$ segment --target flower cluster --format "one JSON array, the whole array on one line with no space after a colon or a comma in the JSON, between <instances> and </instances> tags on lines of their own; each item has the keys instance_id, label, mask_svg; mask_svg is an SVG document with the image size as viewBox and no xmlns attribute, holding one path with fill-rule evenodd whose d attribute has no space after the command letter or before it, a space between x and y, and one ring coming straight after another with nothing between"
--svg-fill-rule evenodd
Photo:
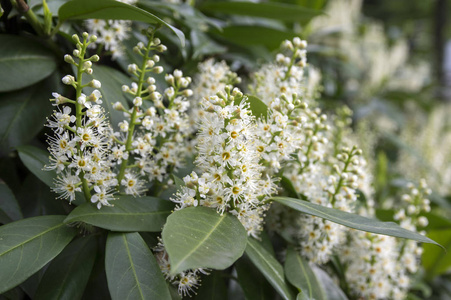
<instances>
[{"instance_id":1,"label":"flower cluster","mask_svg":"<svg viewBox=\"0 0 451 300\"><path fill-rule=\"evenodd\" d=\"M102 47L111 54L113 59L120 57L124 52L124 48L122 44L122 41L128 38L131 28L132 22L127 20L113 20L93 19L89 19L84 22L84 24L90 34L98 36L98 40L91 44L91 47L95 48ZM136 0L116 0L124 3L132 5L138 1Z\"/></svg>"},{"instance_id":2,"label":"flower cluster","mask_svg":"<svg viewBox=\"0 0 451 300\"><path fill-rule=\"evenodd\" d=\"M392 237L352 230L349 233L350 241L340 254L347 266L346 279L354 295L368 299L405 299L410 283L409 274L417 272L419 259L422 253L422 249L415 240L398 240ZM421 211L430 211L429 202L425 197L431 192L426 183L423 179L418 189L413 184L409 184L410 193L401 196L406 208L399 209L395 216L396 220L400 221L400 226L412 231L417 231L417 227L425 227L429 221L424 216L420 216Z\"/></svg>"},{"instance_id":3,"label":"flower cluster","mask_svg":"<svg viewBox=\"0 0 451 300\"><path fill-rule=\"evenodd\" d=\"M64 76L62 80L64 84L72 86L76 91L76 101L53 92L54 104L58 109L54 111L52 119L48 119L47 126L53 129L55 135L48 138L50 157L51 163L46 166L46 170L55 170L58 174L53 190L61 195L59 197L71 201L75 200L75 192L84 192L84 197L97 204L99 208L103 205L110 205L109 201L113 199L113 192L117 182L115 175L111 170L109 161L112 131L101 106L101 93L97 89L101 87L101 82L93 80L85 84L82 83L82 73L93 74L92 63L100 59L97 55L85 58L87 47L96 40L95 36L89 36L85 33L81 42L77 35L72 36L77 45L77 49L73 51L73 56L66 54L65 61L77 67L77 79L71 75ZM86 87L96 88L90 95L86 95L81 92ZM75 116L72 112L71 104L75 106ZM95 193L92 197L90 192L93 188Z\"/></svg>"},{"instance_id":4,"label":"flower cluster","mask_svg":"<svg viewBox=\"0 0 451 300\"><path fill-rule=\"evenodd\" d=\"M128 176L132 176L127 170L131 167L135 167L139 170L139 174L147 177L149 181L164 181L170 172L175 171L182 165L184 154L186 150L185 143L189 133L189 121L186 112L189 106L188 97L192 96L192 90L187 88L191 81L191 77L184 77L182 71L174 70L173 74L165 74L165 80L169 86L162 94L157 90L156 79L147 73L163 73L163 68L156 65L161 58L157 55L152 55L152 49L162 53L166 48L158 38L154 38L151 32L147 45L141 42L133 50L143 57L143 64L139 67L135 64L128 65L128 69L135 81L130 86L124 85L122 91L133 96L133 106L128 111L119 102L114 104L115 109L123 111L126 119L118 124L120 131L115 136L116 146L113 151L114 159L120 166L119 178L122 182ZM127 186L127 182L123 183Z\"/></svg>"},{"instance_id":5,"label":"flower cluster","mask_svg":"<svg viewBox=\"0 0 451 300\"><path fill-rule=\"evenodd\" d=\"M204 206L216 208L219 213L229 212L237 216L251 236L257 237L261 229L263 213L269 207L263 202L276 190L271 177L262 177L262 167L259 163L259 155L256 145L255 119L252 115L247 98L236 88L231 91L231 87L227 86L223 91L204 99L203 106L206 113L200 121L200 127L197 139L198 156L196 158L195 163L200 171L200 176L194 172L184 178L185 184L172 200L177 203L177 208L181 209L188 206Z\"/></svg>"}]
</instances>

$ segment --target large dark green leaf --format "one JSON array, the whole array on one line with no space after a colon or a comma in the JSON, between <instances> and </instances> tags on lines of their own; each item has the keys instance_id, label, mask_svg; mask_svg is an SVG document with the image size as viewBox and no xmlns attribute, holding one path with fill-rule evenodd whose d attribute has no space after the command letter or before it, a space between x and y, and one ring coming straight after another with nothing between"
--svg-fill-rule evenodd
<instances>
[{"instance_id":1,"label":"large dark green leaf","mask_svg":"<svg viewBox=\"0 0 451 300\"><path fill-rule=\"evenodd\" d=\"M309 299L325 299L326 297L314 273L310 267L309 263L299 255L293 247L289 247L287 251L286 261L284 267L286 276L289 282L301 291Z\"/></svg>"},{"instance_id":2,"label":"large dark green leaf","mask_svg":"<svg viewBox=\"0 0 451 300\"><path fill-rule=\"evenodd\" d=\"M69 227L62 223L64 216L41 216L14 222L0 227L0 294L12 288L25 280L40 269L62 251L65 246L69 243L76 233L75 229Z\"/></svg>"},{"instance_id":3,"label":"large dark green leaf","mask_svg":"<svg viewBox=\"0 0 451 300\"><path fill-rule=\"evenodd\" d=\"M8 223L12 221L16 221L23 218L22 212L15 197L13 193L9 188L4 182L0 180L0 223Z\"/></svg>"},{"instance_id":4,"label":"large dark green leaf","mask_svg":"<svg viewBox=\"0 0 451 300\"><path fill-rule=\"evenodd\" d=\"M162 24L170 28L177 36L180 40L183 47L186 40L185 39L183 32L165 22L156 16L146 11L131 5L126 4L118 1L106 0L98 0L94 1L88 0L72 0L60 7L58 14L61 22L70 19L99 19L122 20L131 20L154 24Z\"/></svg>"},{"instance_id":5,"label":"large dark green leaf","mask_svg":"<svg viewBox=\"0 0 451 300\"><path fill-rule=\"evenodd\" d=\"M0 119L0 153L7 153L16 147L27 143L43 128L46 121L46 117L50 115L52 111L52 106L49 100L52 91L55 91L56 81L56 76L51 76L47 80L28 88L19 91L7 93L0 95L0 115L2 116ZM2 74L6 71L0 68Z\"/></svg>"},{"instance_id":6,"label":"large dark green leaf","mask_svg":"<svg viewBox=\"0 0 451 300\"><path fill-rule=\"evenodd\" d=\"M107 240L106 249L105 266L110 293L113 300L134 299L171 299L167 285L156 260L144 241L138 233L110 233Z\"/></svg>"},{"instance_id":7,"label":"large dark green leaf","mask_svg":"<svg viewBox=\"0 0 451 300\"><path fill-rule=\"evenodd\" d=\"M234 263L243 253L246 246L247 234L245 229L236 217L226 213L222 215L218 214L215 209L203 207L189 207L177 211L169 216L163 230L162 236L171 264L171 272L174 274L179 273L185 270L195 268L202 268L225 269Z\"/></svg>"},{"instance_id":8,"label":"large dark green leaf","mask_svg":"<svg viewBox=\"0 0 451 300\"><path fill-rule=\"evenodd\" d=\"M291 289L285 280L284 271L282 265L277 261L275 257L270 254L258 241L249 237L247 246L245 252L252 262L260 271L269 282L276 290L283 299L294 299L295 297Z\"/></svg>"},{"instance_id":9,"label":"large dark green leaf","mask_svg":"<svg viewBox=\"0 0 451 300\"><path fill-rule=\"evenodd\" d=\"M29 171L31 172L48 186L50 187L54 186L53 181L56 177L56 171L44 171L43 169L45 165L49 163L49 158L50 154L46 151L36 147L28 145L25 146L21 146L17 148L20 158Z\"/></svg>"},{"instance_id":10,"label":"large dark green leaf","mask_svg":"<svg viewBox=\"0 0 451 300\"><path fill-rule=\"evenodd\" d=\"M427 244L423 245L424 251L422 257L422 262L427 274L427 278L434 278L434 276L442 274L450 270L451 268L451 229L444 230L435 230L428 232L428 237L435 240L444 246L447 252L442 251L442 250Z\"/></svg>"},{"instance_id":11,"label":"large dark green leaf","mask_svg":"<svg viewBox=\"0 0 451 300\"><path fill-rule=\"evenodd\" d=\"M222 32L218 32L217 34L226 39L234 43L245 46L254 45L262 45L267 47L271 49L275 49L279 47L282 41L293 38L297 35L290 31L273 28L254 25L253 26L241 25L233 25L223 28Z\"/></svg>"},{"instance_id":12,"label":"large dark green leaf","mask_svg":"<svg viewBox=\"0 0 451 300\"><path fill-rule=\"evenodd\" d=\"M306 22L318 15L322 14L322 11L302 7L300 6L281 3L267 2L230 1L217 1L213 2L207 2L199 8L204 11L230 14L237 15L242 15L275 19L285 21L291 21Z\"/></svg>"},{"instance_id":13,"label":"large dark green leaf","mask_svg":"<svg viewBox=\"0 0 451 300\"><path fill-rule=\"evenodd\" d=\"M25 38L13 35L1 34L0 39L0 92L12 91L26 87L38 82L47 77L54 72L57 66L55 58L51 51L34 40L30 38Z\"/></svg>"},{"instance_id":14,"label":"large dark green leaf","mask_svg":"<svg viewBox=\"0 0 451 300\"><path fill-rule=\"evenodd\" d=\"M331 208L326 207L303 200L285 197L273 197L272 200L273 200L287 206L304 213L319 217L351 228L374 233L415 240L426 243L430 243L442 246L429 238L418 233L407 230L392 222L382 222L378 220L368 218L354 214Z\"/></svg>"},{"instance_id":15,"label":"large dark green leaf","mask_svg":"<svg viewBox=\"0 0 451 300\"><path fill-rule=\"evenodd\" d=\"M235 263L235 267L237 272L238 277L238 281L245 295L246 299L251 299L270 300L275 299L275 291L262 274L253 264L245 254L244 256Z\"/></svg>"},{"instance_id":16,"label":"large dark green leaf","mask_svg":"<svg viewBox=\"0 0 451 300\"><path fill-rule=\"evenodd\" d=\"M102 87L98 90L101 90L103 102L102 105L107 113L110 123L118 131L118 123L124 120L123 112L113 109L112 105L116 102L120 102L125 108L129 108L125 95L121 90L122 85L128 85L132 82L127 76L117 70L107 66L98 65L94 67L94 71L92 75L84 75L83 80L88 79L90 80L94 78L98 80L102 83ZM88 94L92 92L93 88L85 88L84 92Z\"/></svg>"},{"instance_id":17,"label":"large dark green leaf","mask_svg":"<svg viewBox=\"0 0 451 300\"><path fill-rule=\"evenodd\" d=\"M152 197L142 197L136 198L132 196L118 196L116 201L111 201L112 206L108 206L98 209L93 203L84 203L73 210L64 221L64 223L81 222L87 223L99 227L110 230L123 232L138 231L161 231L161 229L174 206L172 202Z\"/></svg>"},{"instance_id":18,"label":"large dark green leaf","mask_svg":"<svg viewBox=\"0 0 451 300\"><path fill-rule=\"evenodd\" d=\"M95 261L97 245L96 239L93 236L80 238L71 243L51 262L42 279L36 292L35 299L41 300L56 299L70 299L72 300L81 299Z\"/></svg>"},{"instance_id":19,"label":"large dark green leaf","mask_svg":"<svg viewBox=\"0 0 451 300\"><path fill-rule=\"evenodd\" d=\"M193 298L196 300L227 300L227 288L224 276L223 276L222 272L218 271L213 271L208 275L202 278L201 286L197 289L197 295Z\"/></svg>"}]
</instances>

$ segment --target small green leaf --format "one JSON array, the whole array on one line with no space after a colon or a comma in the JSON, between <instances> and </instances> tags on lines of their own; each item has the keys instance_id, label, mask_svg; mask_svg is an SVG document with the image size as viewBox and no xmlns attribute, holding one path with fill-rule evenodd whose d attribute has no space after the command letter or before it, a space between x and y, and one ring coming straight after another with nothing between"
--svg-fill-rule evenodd
<instances>
[{"instance_id":1,"label":"small green leaf","mask_svg":"<svg viewBox=\"0 0 451 300\"><path fill-rule=\"evenodd\" d=\"M105 266L110 293L113 300L134 299L171 299L169 292L168 287L155 258L146 244L139 234L140 233L109 233L107 240L106 247Z\"/></svg>"},{"instance_id":2,"label":"small green leaf","mask_svg":"<svg viewBox=\"0 0 451 300\"><path fill-rule=\"evenodd\" d=\"M185 187L185 182L179 177L173 174L171 174L171 178L172 178L176 186L177 190L181 189L184 185Z\"/></svg>"},{"instance_id":3,"label":"small green leaf","mask_svg":"<svg viewBox=\"0 0 451 300\"><path fill-rule=\"evenodd\" d=\"M185 39L183 32L165 22L156 16L146 11L131 5L117 1L107 0L97 0L93 1L89 0L72 0L61 6L58 12L60 23L69 19L95 19L118 20L126 20L139 21L147 23L164 25L171 29L177 36L184 47Z\"/></svg>"},{"instance_id":4,"label":"small green leaf","mask_svg":"<svg viewBox=\"0 0 451 300\"><path fill-rule=\"evenodd\" d=\"M222 215L218 214L215 209L203 207L189 207L176 211L168 217L167 222L163 229L162 235L166 250L168 253L171 265L171 271L174 275L188 269L199 268L225 269L234 263L243 253L246 246L247 234L245 229L236 217L226 213Z\"/></svg>"},{"instance_id":5,"label":"small green leaf","mask_svg":"<svg viewBox=\"0 0 451 300\"><path fill-rule=\"evenodd\" d=\"M23 218L22 212L15 197L13 193L9 188L4 182L0 180L0 200L1 198L0 205L0 223L8 223L12 221L16 221ZM5 219L1 218L4 213Z\"/></svg>"},{"instance_id":6,"label":"small green leaf","mask_svg":"<svg viewBox=\"0 0 451 300\"><path fill-rule=\"evenodd\" d=\"M92 236L88 236L77 239L71 243L51 262L48 268L45 272L36 292L35 299L39 300L56 299L70 299L72 300L81 299L92 270L97 253L97 240Z\"/></svg>"},{"instance_id":7,"label":"small green leaf","mask_svg":"<svg viewBox=\"0 0 451 300\"><path fill-rule=\"evenodd\" d=\"M53 181L56 176L56 172L52 170L53 171L44 171L43 169L45 165L49 163L49 158L50 154L46 151L36 147L28 145L17 147L20 158L29 171L46 184L47 186L51 187L55 186Z\"/></svg>"},{"instance_id":8,"label":"small green leaf","mask_svg":"<svg viewBox=\"0 0 451 300\"><path fill-rule=\"evenodd\" d=\"M76 231L62 223L65 216L41 216L13 222L0 227L0 294L16 286L41 269L46 264L61 252L66 245L70 242L75 235Z\"/></svg>"},{"instance_id":9,"label":"small green leaf","mask_svg":"<svg viewBox=\"0 0 451 300\"><path fill-rule=\"evenodd\" d=\"M309 263L299 255L293 247L289 247L287 251L286 261L284 267L286 276L289 282L301 291L304 295L304 299L324 299L326 298L322 289L314 273L310 267Z\"/></svg>"},{"instance_id":10,"label":"small green leaf","mask_svg":"<svg viewBox=\"0 0 451 300\"><path fill-rule=\"evenodd\" d=\"M269 282L276 290L282 298L290 300L295 298L295 297L291 289L285 280L284 271L282 265L277 261L275 257L270 254L259 242L252 238L249 238L247 246L245 251L248 256L253 263L260 271Z\"/></svg>"},{"instance_id":11,"label":"small green leaf","mask_svg":"<svg viewBox=\"0 0 451 300\"><path fill-rule=\"evenodd\" d=\"M265 2L232 1L217 1L213 2L207 2L200 7L201 11L216 12L223 14L243 15L287 21L295 21L305 23L307 22L316 16L322 14L322 11L306 8L296 5L292 5L283 3Z\"/></svg>"},{"instance_id":12,"label":"small green leaf","mask_svg":"<svg viewBox=\"0 0 451 300\"><path fill-rule=\"evenodd\" d=\"M119 196L117 200L111 202L112 206L106 206L99 209L92 203L84 203L73 210L64 221L64 223L81 222L87 223L98 227L114 231L126 232L135 231L153 232L160 231L164 224L168 215L170 214L174 206L172 202L152 197L140 197L136 198L132 196Z\"/></svg>"},{"instance_id":13,"label":"small green leaf","mask_svg":"<svg viewBox=\"0 0 451 300\"><path fill-rule=\"evenodd\" d=\"M54 72L57 66L55 57L51 51L36 41L30 38L18 37L20 36L1 34L0 39L0 92L12 91L26 87L38 82L47 77Z\"/></svg>"},{"instance_id":14,"label":"small green leaf","mask_svg":"<svg viewBox=\"0 0 451 300\"><path fill-rule=\"evenodd\" d=\"M250 105L250 109L251 109L253 115L257 118L262 118L266 119L267 115L268 109L267 105L261 100L257 97L253 96L248 96L248 101Z\"/></svg>"},{"instance_id":15,"label":"small green leaf","mask_svg":"<svg viewBox=\"0 0 451 300\"><path fill-rule=\"evenodd\" d=\"M451 269L451 229L446 229L444 230L435 230L428 232L428 237L435 240L444 246L447 252L445 252L437 248L427 244L423 245L424 251L422 257L422 262L427 274L427 278L433 278L438 275L445 273Z\"/></svg>"},{"instance_id":16,"label":"small green leaf","mask_svg":"<svg viewBox=\"0 0 451 300\"><path fill-rule=\"evenodd\" d=\"M319 217L351 228L374 233L415 240L426 243L431 243L439 246L443 248L441 245L430 239L418 233L407 230L392 222L382 222L376 219L372 219L335 209L326 207L306 201L287 197L273 197L272 200L273 200L287 206L304 213Z\"/></svg>"},{"instance_id":17,"label":"small green leaf","mask_svg":"<svg viewBox=\"0 0 451 300\"><path fill-rule=\"evenodd\" d=\"M239 45L245 46L254 45L262 45L267 47L272 50L272 49L276 49L280 46L281 42L287 39L291 39L297 36L296 34L290 31L273 28L254 25L250 26L246 25L232 25L223 28L222 32L217 32L216 34L230 41Z\"/></svg>"},{"instance_id":18,"label":"small green leaf","mask_svg":"<svg viewBox=\"0 0 451 300\"><path fill-rule=\"evenodd\" d=\"M228 300L227 293L227 287L225 282L224 277L220 271L213 271L208 275L203 277L201 286L197 289L197 294L194 298L194 300Z\"/></svg>"},{"instance_id":19,"label":"small green leaf","mask_svg":"<svg viewBox=\"0 0 451 300\"><path fill-rule=\"evenodd\" d=\"M99 80L102 84L101 88L97 89L102 93L102 104L108 116L110 122L114 129L118 131L118 123L124 120L123 112L118 111L113 108L113 104L116 102L120 102L127 110L129 106L125 95L121 90L122 85L131 85L131 79L117 70L107 66L95 65L93 75L84 75L83 80L87 82L93 79ZM87 87L83 90L88 95L95 89Z\"/></svg>"}]
</instances>

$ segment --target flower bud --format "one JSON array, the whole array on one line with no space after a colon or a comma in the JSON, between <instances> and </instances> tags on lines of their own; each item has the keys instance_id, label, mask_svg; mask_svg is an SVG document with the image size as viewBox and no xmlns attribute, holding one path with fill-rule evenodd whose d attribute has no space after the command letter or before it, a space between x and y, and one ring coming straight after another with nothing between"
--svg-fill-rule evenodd
<instances>
[{"instance_id":1,"label":"flower bud","mask_svg":"<svg viewBox=\"0 0 451 300\"><path fill-rule=\"evenodd\" d=\"M72 35L72 38L74 42L79 43L80 43L80 40L77 34L73 34L75 35Z\"/></svg>"},{"instance_id":2,"label":"flower bud","mask_svg":"<svg viewBox=\"0 0 451 300\"><path fill-rule=\"evenodd\" d=\"M193 91L191 89L187 89L183 91L183 95L186 97L191 97L193 95Z\"/></svg>"},{"instance_id":3,"label":"flower bud","mask_svg":"<svg viewBox=\"0 0 451 300\"><path fill-rule=\"evenodd\" d=\"M138 68L139 67L135 64L131 64L129 65L128 66L128 72L132 73L136 73L136 72Z\"/></svg>"},{"instance_id":4,"label":"flower bud","mask_svg":"<svg viewBox=\"0 0 451 300\"><path fill-rule=\"evenodd\" d=\"M75 62L71 55L67 54L64 56L64 61L68 63L75 64ZM79 50L74 50L74 52L77 51Z\"/></svg>"},{"instance_id":5,"label":"flower bud","mask_svg":"<svg viewBox=\"0 0 451 300\"><path fill-rule=\"evenodd\" d=\"M166 74L165 77L165 81L170 85L174 85L174 76L170 74Z\"/></svg>"},{"instance_id":6,"label":"flower bud","mask_svg":"<svg viewBox=\"0 0 451 300\"><path fill-rule=\"evenodd\" d=\"M67 75L62 78L62 82L67 85L71 85L75 83L75 78L71 75Z\"/></svg>"},{"instance_id":7,"label":"flower bud","mask_svg":"<svg viewBox=\"0 0 451 300\"><path fill-rule=\"evenodd\" d=\"M159 52L163 52L167 50L167 47L164 45L161 45L157 46L156 50Z\"/></svg>"},{"instance_id":8,"label":"flower bud","mask_svg":"<svg viewBox=\"0 0 451 300\"><path fill-rule=\"evenodd\" d=\"M114 103L113 102L112 108L113 106L113 109L120 111L124 111L125 109L123 105L119 101Z\"/></svg>"},{"instance_id":9,"label":"flower bud","mask_svg":"<svg viewBox=\"0 0 451 300\"><path fill-rule=\"evenodd\" d=\"M156 67L154 67L154 68L150 70L153 72L157 74L159 74L163 72L163 67L159 66Z\"/></svg>"},{"instance_id":10,"label":"flower bud","mask_svg":"<svg viewBox=\"0 0 451 300\"><path fill-rule=\"evenodd\" d=\"M142 106L142 98L140 97L135 97L133 101L134 106L138 107Z\"/></svg>"},{"instance_id":11,"label":"flower bud","mask_svg":"<svg viewBox=\"0 0 451 300\"><path fill-rule=\"evenodd\" d=\"M97 62L101 59L100 58L97 54L92 56L87 60L89 60L93 62Z\"/></svg>"}]
</instances>

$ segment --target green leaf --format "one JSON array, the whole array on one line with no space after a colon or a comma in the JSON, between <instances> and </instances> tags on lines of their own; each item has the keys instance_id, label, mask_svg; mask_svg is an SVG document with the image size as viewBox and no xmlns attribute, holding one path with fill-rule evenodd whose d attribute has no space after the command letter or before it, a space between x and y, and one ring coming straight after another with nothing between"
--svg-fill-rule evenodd
<instances>
[{"instance_id":1,"label":"green leaf","mask_svg":"<svg viewBox=\"0 0 451 300\"><path fill-rule=\"evenodd\" d=\"M233 264L243 253L246 246L247 234L245 229L236 217L226 213L222 215L218 214L215 209L203 207L189 207L176 211L168 217L167 222L163 229L162 235L166 250L169 256L172 274L176 274L188 269L201 268L224 269Z\"/></svg>"},{"instance_id":2,"label":"green leaf","mask_svg":"<svg viewBox=\"0 0 451 300\"><path fill-rule=\"evenodd\" d=\"M229 1L219 1L215 2L208 2L199 7L202 11L223 13L227 14L251 16L287 21L295 21L305 23L307 22L316 16L322 14L322 11L305 8L300 6L281 3L267 2L258 2L236 1L229 2Z\"/></svg>"},{"instance_id":3,"label":"green leaf","mask_svg":"<svg viewBox=\"0 0 451 300\"><path fill-rule=\"evenodd\" d=\"M407 230L392 222L382 222L378 220L365 217L335 209L326 207L306 201L287 197L273 197L272 200L273 200L287 206L304 213L319 217L351 228L374 233L415 240L426 243L431 243L439 246L443 248L442 246L429 238L418 233Z\"/></svg>"},{"instance_id":4,"label":"green leaf","mask_svg":"<svg viewBox=\"0 0 451 300\"><path fill-rule=\"evenodd\" d=\"M451 229L444 230L434 230L427 233L428 237L435 240L445 246L446 252L442 251L442 250L427 244L423 245L424 251L422 257L422 262L427 274L427 277L431 279L446 272L451 269Z\"/></svg>"},{"instance_id":5,"label":"green leaf","mask_svg":"<svg viewBox=\"0 0 451 300\"><path fill-rule=\"evenodd\" d=\"M87 82L93 79L99 80L102 84L101 88L97 89L102 92L102 104L108 116L110 122L114 129L118 131L118 123L124 120L123 112L118 111L113 108L114 102L120 102L127 110L129 106L127 102L127 99L121 89L122 85L130 85L132 81L130 78L117 70L107 66L95 65L93 75L84 75L83 82ZM94 89L92 88L85 88L84 92L89 95Z\"/></svg>"},{"instance_id":6,"label":"green leaf","mask_svg":"<svg viewBox=\"0 0 451 300\"><path fill-rule=\"evenodd\" d=\"M254 25L253 26L241 25L231 25L223 28L222 32L217 32L216 34L230 41L239 45L245 46L254 45L262 45L267 47L272 50L276 49L280 46L281 42L287 39L291 39L297 36L296 34L290 31Z\"/></svg>"},{"instance_id":7,"label":"green leaf","mask_svg":"<svg viewBox=\"0 0 451 300\"><path fill-rule=\"evenodd\" d=\"M38 82L47 77L54 72L57 66L55 57L51 51L36 41L30 38L18 37L20 36L1 34L0 39L0 92L12 91L26 87Z\"/></svg>"},{"instance_id":8,"label":"green leaf","mask_svg":"<svg viewBox=\"0 0 451 300\"><path fill-rule=\"evenodd\" d=\"M235 265L238 277L238 281L245 295L246 299L253 299L270 300L275 299L275 291L262 274L253 264L245 254L244 256L237 261Z\"/></svg>"},{"instance_id":9,"label":"green leaf","mask_svg":"<svg viewBox=\"0 0 451 300\"><path fill-rule=\"evenodd\" d=\"M113 300L134 299L171 299L166 282L154 256L139 234L135 233L109 233L107 240L106 247L105 266L110 293Z\"/></svg>"},{"instance_id":10,"label":"green leaf","mask_svg":"<svg viewBox=\"0 0 451 300\"><path fill-rule=\"evenodd\" d=\"M12 221L16 221L23 218L22 212L15 197L13 193L9 188L4 182L0 180L0 222L5 224ZM1 218L3 213L5 218Z\"/></svg>"},{"instance_id":11,"label":"green leaf","mask_svg":"<svg viewBox=\"0 0 451 300\"><path fill-rule=\"evenodd\" d=\"M197 295L193 298L196 300L227 300L227 287L225 282L224 277L220 271L212 271L209 275L202 277L202 284L197 291Z\"/></svg>"},{"instance_id":12,"label":"green leaf","mask_svg":"<svg viewBox=\"0 0 451 300\"><path fill-rule=\"evenodd\" d=\"M161 24L166 26L172 30L177 36L184 47L185 39L183 32L165 22L156 16L146 11L131 5L126 4L118 1L106 0L97 0L93 1L89 0L72 0L61 6L58 12L60 23L69 19L95 19L118 20L126 20L139 21L152 24Z\"/></svg>"},{"instance_id":13,"label":"green leaf","mask_svg":"<svg viewBox=\"0 0 451 300\"><path fill-rule=\"evenodd\" d=\"M344 292L341 290L330 276L330 275L320 268L315 265L312 265L312 269L325 294L324 298L320 298L322 299L335 300L348 300L348 299Z\"/></svg>"},{"instance_id":14,"label":"green leaf","mask_svg":"<svg viewBox=\"0 0 451 300\"><path fill-rule=\"evenodd\" d=\"M118 196L117 200L111 202L114 206L106 206L99 209L92 203L84 203L73 210L64 221L64 223L81 222L87 223L98 227L114 231L124 232L137 231L153 232L160 231L165 222L167 217L171 212L174 206L172 202L152 197L140 197L136 198L132 196Z\"/></svg>"},{"instance_id":15,"label":"green leaf","mask_svg":"<svg viewBox=\"0 0 451 300\"><path fill-rule=\"evenodd\" d=\"M81 299L93 267L97 252L97 244L96 239L92 236L88 236L77 239L71 243L51 262L48 268L45 272L36 292L35 299L39 300L56 299L70 299L72 300Z\"/></svg>"},{"instance_id":16,"label":"green leaf","mask_svg":"<svg viewBox=\"0 0 451 300\"><path fill-rule=\"evenodd\" d=\"M185 187L185 182L179 177L174 174L171 174L171 178L172 178L176 186L177 190L181 189L184 185Z\"/></svg>"},{"instance_id":17,"label":"green leaf","mask_svg":"<svg viewBox=\"0 0 451 300\"><path fill-rule=\"evenodd\" d=\"M46 117L52 113L52 106L49 100L52 91L55 91L56 81L56 76L51 76L46 80L38 84L19 91L12 92L1 95L0 108L0 140L0 153L8 153L17 146L28 143L44 126L46 122Z\"/></svg>"},{"instance_id":18,"label":"green leaf","mask_svg":"<svg viewBox=\"0 0 451 300\"><path fill-rule=\"evenodd\" d=\"M293 247L289 247L287 251L286 261L284 267L286 276L289 282L301 291L307 298L305 299L325 299L324 293L314 273L310 267L309 263L299 255Z\"/></svg>"},{"instance_id":19,"label":"green leaf","mask_svg":"<svg viewBox=\"0 0 451 300\"><path fill-rule=\"evenodd\" d=\"M295 297L292 291L289 286L285 280L283 267L259 242L252 238L249 238L247 246L245 251L248 256L252 262L260 271L263 275L276 290L283 299L294 299Z\"/></svg>"},{"instance_id":20,"label":"green leaf","mask_svg":"<svg viewBox=\"0 0 451 300\"><path fill-rule=\"evenodd\" d=\"M0 270L0 294L14 287L22 282L39 270L62 251L65 246L72 240L76 233L75 229L69 227L62 223L64 216L41 216L14 222L0 227Z\"/></svg>"},{"instance_id":21,"label":"green leaf","mask_svg":"<svg viewBox=\"0 0 451 300\"><path fill-rule=\"evenodd\" d=\"M262 118L266 119L267 115L268 109L267 105L261 100L257 97L253 96L248 96L248 101L250 105L250 109L251 109L253 115L257 118Z\"/></svg>"},{"instance_id":22,"label":"green leaf","mask_svg":"<svg viewBox=\"0 0 451 300\"><path fill-rule=\"evenodd\" d=\"M46 151L36 147L28 145L17 147L17 149L21 160L27 168L32 173L49 187L54 187L53 179L56 178L56 172L52 170L53 171L44 171L43 169L45 165L49 163L49 158L50 154Z\"/></svg>"},{"instance_id":23,"label":"green leaf","mask_svg":"<svg viewBox=\"0 0 451 300\"><path fill-rule=\"evenodd\" d=\"M299 292L296 298L296 300L314 300L314 298L311 298L307 296L307 294L301 291L300 294Z\"/></svg>"}]
</instances>

